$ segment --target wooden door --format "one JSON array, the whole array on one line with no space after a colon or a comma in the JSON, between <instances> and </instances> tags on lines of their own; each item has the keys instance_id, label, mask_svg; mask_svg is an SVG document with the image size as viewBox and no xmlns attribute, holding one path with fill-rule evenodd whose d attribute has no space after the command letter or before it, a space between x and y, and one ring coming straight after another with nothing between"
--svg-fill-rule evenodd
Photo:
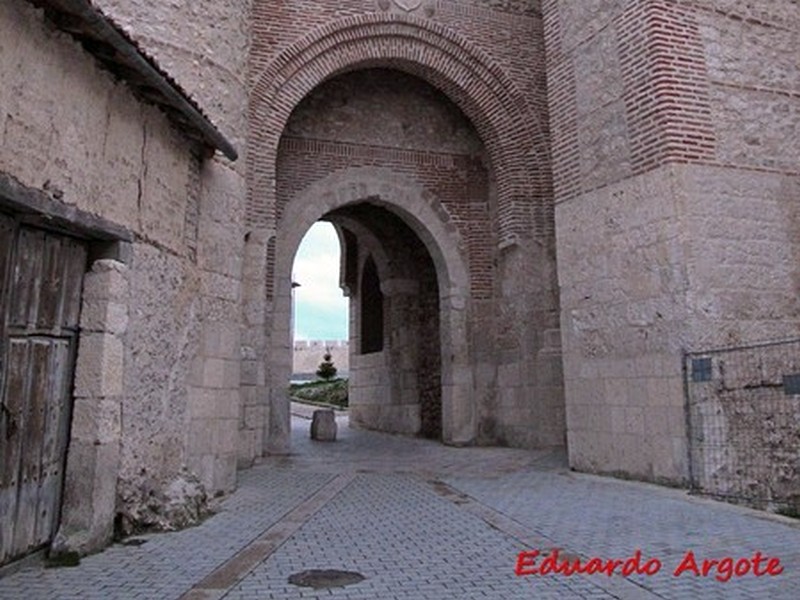
<instances>
[{"instance_id":1,"label":"wooden door","mask_svg":"<svg viewBox=\"0 0 800 600\"><path fill-rule=\"evenodd\" d=\"M70 422L73 369L77 338L81 287L87 259L86 243L71 237L19 225L14 219L0 214L0 386L0 565L46 545L52 540L58 526L63 476Z\"/></svg>"}]
</instances>

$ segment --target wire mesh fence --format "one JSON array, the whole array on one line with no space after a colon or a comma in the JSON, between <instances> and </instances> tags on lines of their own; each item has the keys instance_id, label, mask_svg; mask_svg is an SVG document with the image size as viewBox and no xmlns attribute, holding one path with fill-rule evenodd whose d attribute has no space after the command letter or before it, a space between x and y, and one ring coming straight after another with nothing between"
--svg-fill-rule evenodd
<instances>
[{"instance_id":1,"label":"wire mesh fence","mask_svg":"<svg viewBox=\"0 0 800 600\"><path fill-rule=\"evenodd\" d=\"M796 339L727 349L687 353L685 359L691 477L693 489L698 492L764 509L800 511L800 339Z\"/></svg>"}]
</instances>

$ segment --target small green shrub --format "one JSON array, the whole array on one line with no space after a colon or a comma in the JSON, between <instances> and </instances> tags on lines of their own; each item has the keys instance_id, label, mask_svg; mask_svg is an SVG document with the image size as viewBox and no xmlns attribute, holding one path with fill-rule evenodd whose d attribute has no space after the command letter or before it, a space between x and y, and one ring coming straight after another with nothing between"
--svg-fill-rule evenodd
<instances>
[{"instance_id":1,"label":"small green shrub","mask_svg":"<svg viewBox=\"0 0 800 600\"><path fill-rule=\"evenodd\" d=\"M332 380L337 375L337 370L332 361L332 356L330 352L326 352L323 356L323 360L320 364L316 373L318 377L326 381Z\"/></svg>"}]
</instances>

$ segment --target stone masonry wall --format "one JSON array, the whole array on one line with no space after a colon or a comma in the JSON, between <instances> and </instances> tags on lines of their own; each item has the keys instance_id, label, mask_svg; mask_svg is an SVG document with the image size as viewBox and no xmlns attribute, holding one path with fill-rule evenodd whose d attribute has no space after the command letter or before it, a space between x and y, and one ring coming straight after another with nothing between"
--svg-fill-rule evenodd
<instances>
[{"instance_id":1,"label":"stone masonry wall","mask_svg":"<svg viewBox=\"0 0 800 600\"><path fill-rule=\"evenodd\" d=\"M241 446L248 447L248 457L253 458L258 443L253 433L240 436L238 432L248 418L240 402L241 364L241 287L244 235L243 225L247 139L246 86L250 7L250 1L167 3L152 0L98 0L94 3L120 27L178 83L237 149L241 157L233 164L217 155L204 162L193 175L197 219L193 225L198 240L196 254L198 272L195 276L199 292L190 309L202 326L192 331L186 349L189 365L188 396L185 401L191 423L181 444L189 448L188 463L206 485L215 490L230 490L234 486L237 457ZM248 371L245 376L258 378L259 374Z\"/></svg>"},{"instance_id":2,"label":"stone masonry wall","mask_svg":"<svg viewBox=\"0 0 800 600\"><path fill-rule=\"evenodd\" d=\"M795 58L800 54L800 14L795 2L715 2L716 12L701 3L691 4L704 50L709 83L709 105L714 125L717 152L713 161L681 170L681 183L689 200L686 225L690 243L688 273L691 290L689 301L692 325L688 348L698 350L794 336L800 333L800 299L797 292L800 277L797 197L800 190L800 144L794 131L800 111L800 66Z\"/></svg>"},{"instance_id":3,"label":"stone masonry wall","mask_svg":"<svg viewBox=\"0 0 800 600\"><path fill-rule=\"evenodd\" d=\"M767 339L797 333L796 214L791 209L797 190L796 141L785 124L797 118L797 67L789 57L798 56L797 9L791 2L616 1L595 12L582 1L544 2L556 189L556 218L570 461L575 468L684 482L688 473L681 351Z\"/></svg>"},{"instance_id":4,"label":"stone masonry wall","mask_svg":"<svg viewBox=\"0 0 800 600\"><path fill-rule=\"evenodd\" d=\"M4 83L0 92L0 170L30 189L46 191L52 200L98 216L129 231L134 239L129 252L124 252L127 326L122 338L124 367L114 373L121 388L116 411L99 413L97 427L119 447L118 465L106 464L102 476L111 479L88 489L91 478L80 484L86 493L116 491L116 508L134 521L147 522L146 505L158 503L172 482L199 476L209 492L231 488L235 475L236 430L238 426L238 292L241 200L244 196L243 178L216 159L204 165L199 150L158 111L134 98L123 83L98 67L95 59L69 37L43 22L42 13L21 0L11 0L0 5L0 68ZM219 377L208 364L206 356L224 356ZM222 391L212 402L200 403L208 389ZM80 539L76 546L85 551L103 542L95 536L87 547ZM189 438L193 428L202 430L203 445ZM114 514L114 497L110 507L98 508L98 514ZM196 427L203 414L213 427ZM111 523L101 523L100 527L107 537ZM65 515L78 506L64 505ZM223 330L214 330L214 316Z\"/></svg>"}]
</instances>

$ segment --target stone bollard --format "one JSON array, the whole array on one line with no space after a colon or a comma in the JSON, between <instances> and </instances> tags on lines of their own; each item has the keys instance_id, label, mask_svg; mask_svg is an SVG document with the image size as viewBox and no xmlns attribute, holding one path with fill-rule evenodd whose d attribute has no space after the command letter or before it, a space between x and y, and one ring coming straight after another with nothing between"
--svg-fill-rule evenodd
<instances>
[{"instance_id":1,"label":"stone bollard","mask_svg":"<svg viewBox=\"0 0 800 600\"><path fill-rule=\"evenodd\" d=\"M310 431L311 440L322 441L336 441L337 426L333 409L314 409Z\"/></svg>"}]
</instances>

